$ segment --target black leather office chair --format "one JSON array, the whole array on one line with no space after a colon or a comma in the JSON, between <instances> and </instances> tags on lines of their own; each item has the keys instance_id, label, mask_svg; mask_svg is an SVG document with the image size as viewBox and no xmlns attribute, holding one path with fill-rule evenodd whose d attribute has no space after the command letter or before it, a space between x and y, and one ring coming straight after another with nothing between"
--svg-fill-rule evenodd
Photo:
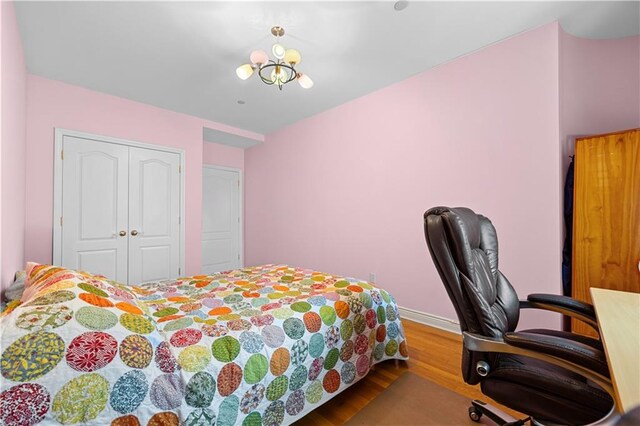
<instances>
[{"instance_id":1,"label":"black leather office chair","mask_svg":"<svg viewBox=\"0 0 640 426\"><path fill-rule=\"evenodd\" d=\"M496 231L489 219L466 208L435 207L424 213L425 236L430 253L456 311L463 336L462 374L466 384L480 384L482 392L501 404L528 415L537 422L568 425L593 423L601 419L612 419L614 415L611 384L606 360L600 340L557 330L534 329L515 332L521 308L534 308L554 311L583 320L597 330L597 324L592 306L564 296L540 294L529 295L527 301L519 301L516 292L498 268L498 243ZM524 424L524 420L516 420L479 401L473 401L468 413L473 421L479 421L483 414L500 424Z\"/></svg>"}]
</instances>

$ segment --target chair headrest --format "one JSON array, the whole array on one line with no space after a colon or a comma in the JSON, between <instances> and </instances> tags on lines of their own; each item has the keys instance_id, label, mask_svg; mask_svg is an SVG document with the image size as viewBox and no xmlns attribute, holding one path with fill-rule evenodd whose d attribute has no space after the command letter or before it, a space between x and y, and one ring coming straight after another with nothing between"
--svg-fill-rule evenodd
<instances>
[{"instance_id":1,"label":"chair headrest","mask_svg":"<svg viewBox=\"0 0 640 426\"><path fill-rule=\"evenodd\" d=\"M424 219L431 215L443 216L454 232L452 234L460 237L462 242L464 241L471 248L479 248L481 237L480 222L477 214L471 209L464 207L458 207L454 208L446 207L435 207L424 213Z\"/></svg>"},{"instance_id":2,"label":"chair headrest","mask_svg":"<svg viewBox=\"0 0 640 426\"><path fill-rule=\"evenodd\" d=\"M449 247L459 267L462 267L464 273L471 274L472 263L471 260L471 250L479 248L481 243L481 226L479 216L471 209L464 207L458 207L454 208L446 207L435 207L424 213L425 220L429 216L433 215L440 216L447 231Z\"/></svg>"}]
</instances>

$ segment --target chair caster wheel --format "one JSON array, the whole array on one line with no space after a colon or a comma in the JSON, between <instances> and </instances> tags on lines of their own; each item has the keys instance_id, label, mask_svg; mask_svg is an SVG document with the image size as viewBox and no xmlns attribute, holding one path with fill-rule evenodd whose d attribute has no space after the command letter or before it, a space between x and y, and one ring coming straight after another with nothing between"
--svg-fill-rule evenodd
<instances>
[{"instance_id":1,"label":"chair caster wheel","mask_svg":"<svg viewBox=\"0 0 640 426\"><path fill-rule=\"evenodd\" d=\"M469 407L468 411L469 417L472 421L477 422L479 422L483 414L483 413L472 406L473 407Z\"/></svg>"}]
</instances>

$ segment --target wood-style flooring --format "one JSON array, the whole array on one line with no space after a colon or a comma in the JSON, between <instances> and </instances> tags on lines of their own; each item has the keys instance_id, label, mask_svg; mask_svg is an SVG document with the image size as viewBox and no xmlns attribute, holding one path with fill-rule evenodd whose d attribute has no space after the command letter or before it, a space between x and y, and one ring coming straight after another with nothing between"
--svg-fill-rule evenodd
<instances>
[{"instance_id":1,"label":"wood-style flooring","mask_svg":"<svg viewBox=\"0 0 640 426\"><path fill-rule=\"evenodd\" d=\"M495 405L511 415L518 416L516 412L507 409L495 403L481 393L479 387L465 384L461 376L461 352L462 340L460 335L445 331L408 320L403 320L409 351L409 361L388 360L375 365L366 377L307 415L295 424L296 426L311 425L339 425L344 423L371 401L403 373L408 370L471 399L478 399Z\"/></svg>"}]
</instances>

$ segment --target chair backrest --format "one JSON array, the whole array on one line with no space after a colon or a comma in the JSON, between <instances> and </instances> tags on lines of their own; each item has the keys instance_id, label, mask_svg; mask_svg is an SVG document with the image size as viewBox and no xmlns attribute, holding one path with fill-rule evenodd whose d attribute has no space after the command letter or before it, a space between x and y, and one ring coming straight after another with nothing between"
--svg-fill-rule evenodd
<instances>
[{"instance_id":1,"label":"chair backrest","mask_svg":"<svg viewBox=\"0 0 640 426\"><path fill-rule=\"evenodd\" d=\"M496 231L489 219L466 208L435 207L424 213L425 236L430 253L456 311L462 331L467 331L490 337L502 337L503 333L515 330L519 317L519 303L517 294L507 279L498 269L498 243Z\"/></svg>"},{"instance_id":2,"label":"chair backrest","mask_svg":"<svg viewBox=\"0 0 640 426\"><path fill-rule=\"evenodd\" d=\"M519 317L519 302L517 294L507 279L498 269L498 243L496 231L489 219L466 208L435 207L424 213L425 236L430 253L458 316L461 330L489 337L502 337L503 333L515 330ZM494 356L486 353L471 352L463 347L462 360L462 374L465 381L470 384L476 384L483 378L476 373L476 363L481 360L493 364Z\"/></svg>"}]
</instances>

